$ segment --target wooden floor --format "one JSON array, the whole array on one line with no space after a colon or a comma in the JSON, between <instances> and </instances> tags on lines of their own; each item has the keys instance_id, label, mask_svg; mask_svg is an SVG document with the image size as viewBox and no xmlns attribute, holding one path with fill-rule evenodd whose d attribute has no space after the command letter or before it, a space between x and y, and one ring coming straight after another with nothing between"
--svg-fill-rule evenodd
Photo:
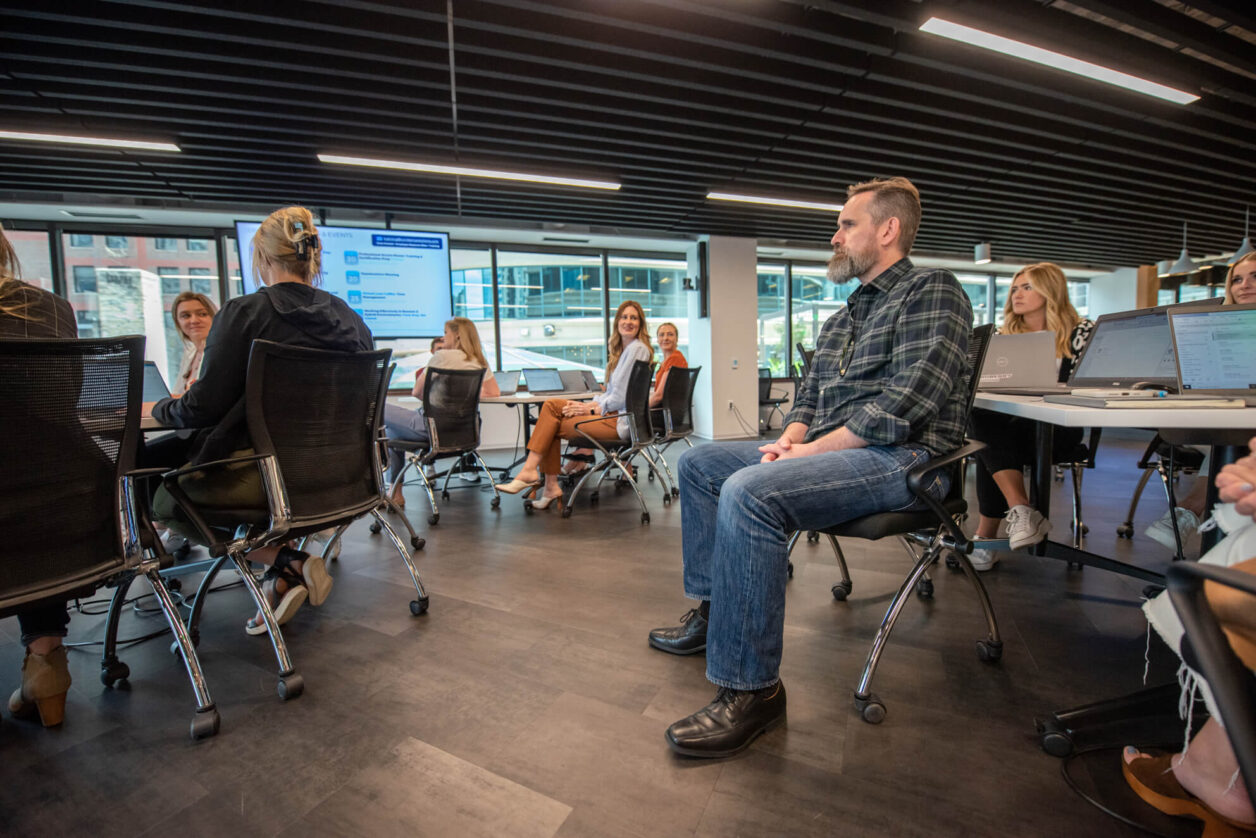
<instances>
[{"instance_id":1,"label":"wooden floor","mask_svg":"<svg viewBox=\"0 0 1256 838\"><path fill-rule=\"evenodd\" d=\"M1060 562L1017 555L984 576L1006 641L1003 660L993 666L978 661L973 642L985 633L974 595L962 576L937 568L935 599L908 603L873 686L889 707L884 724L867 725L851 707L851 692L884 609L911 565L898 542L845 544L856 588L848 603L832 600L835 564L827 544L799 544L789 591L782 676L789 690L789 721L737 758L705 762L674 757L663 740L664 729L711 699L702 657L677 658L647 648L648 629L674 623L690 606L681 593L680 505L663 506L655 483L648 483L652 524L642 526L632 492L605 489L597 508L582 502L568 521L555 512L526 516L517 497L491 511L486 491L460 488L442 508L439 526L428 527L422 495L408 489L409 513L428 543L417 560L431 597L430 614L415 618L407 607L415 592L395 552L361 522L349 530L331 598L320 608L305 607L285 629L306 694L286 704L277 697L274 659L266 640L242 632L251 609L240 587L212 594L199 653L223 720L219 736L196 744L186 737L194 705L184 673L163 637L124 650L133 675L123 689L101 687L96 646L71 653L74 681L64 727L49 731L5 717L0 730L0 835L216 835L657 836L808 835L893 836L1114 836L1143 834L1094 809L1064 783L1060 762L1038 748L1034 715L1136 690L1142 684L1147 637L1139 608L1142 583L1094 569L1070 570ZM1091 549L1162 570L1170 556L1140 533L1165 507L1162 493L1148 491L1132 543L1115 538L1137 475L1132 468L1142 444L1108 440L1085 486ZM1103 751L1070 763L1070 773L1118 810L1142 813L1120 781L1115 751ZM21 659L16 621L0 621L0 687L15 687ZM1151 646L1151 683L1170 680L1177 661L1155 641ZM70 641L98 640L101 617L74 616ZM159 617L128 615L122 636L136 637L160 627ZM1055 535L1066 537L1068 490L1057 487ZM1144 815L1168 835L1196 833Z\"/></svg>"}]
</instances>

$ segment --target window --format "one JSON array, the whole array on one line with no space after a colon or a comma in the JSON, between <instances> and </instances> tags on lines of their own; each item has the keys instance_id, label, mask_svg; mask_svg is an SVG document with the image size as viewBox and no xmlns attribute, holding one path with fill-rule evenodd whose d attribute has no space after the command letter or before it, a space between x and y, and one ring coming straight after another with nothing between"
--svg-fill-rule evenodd
<instances>
[{"instance_id":1,"label":"window","mask_svg":"<svg viewBox=\"0 0 1256 838\"><path fill-rule=\"evenodd\" d=\"M69 234L69 246L77 248L93 247L93 236L84 234Z\"/></svg>"},{"instance_id":2,"label":"window","mask_svg":"<svg viewBox=\"0 0 1256 838\"><path fill-rule=\"evenodd\" d=\"M183 276L192 277L208 283L205 294L218 304L218 291L212 277L218 274L217 255L212 251L180 256L185 265L169 265L173 260L169 252L159 253L154 238L141 237L135 249L130 247L128 237L107 237L107 248L90 254L66 252L68 258L81 264L64 266L66 275L72 278L71 290L77 295L71 299L84 334L106 337L129 334L146 334L148 341L148 356L156 361L168 380L172 380L181 360L183 346L170 314L170 304L183 285Z\"/></svg>"},{"instance_id":3,"label":"window","mask_svg":"<svg viewBox=\"0 0 1256 838\"><path fill-rule=\"evenodd\" d=\"M213 276L211 270L207 268L193 267L188 269L188 273L191 278L189 281L189 288L191 291L209 296L214 293L214 281L210 278L205 278Z\"/></svg>"},{"instance_id":4,"label":"window","mask_svg":"<svg viewBox=\"0 0 1256 838\"><path fill-rule=\"evenodd\" d=\"M782 264L761 264L757 265L758 323L758 368L771 368L772 376L785 376L789 353L786 314L786 266Z\"/></svg>"},{"instance_id":5,"label":"window","mask_svg":"<svg viewBox=\"0 0 1256 838\"><path fill-rule=\"evenodd\" d=\"M190 252L206 252L210 250L210 240L202 239L187 239L187 250Z\"/></svg>"},{"instance_id":6,"label":"window","mask_svg":"<svg viewBox=\"0 0 1256 838\"><path fill-rule=\"evenodd\" d=\"M498 250L498 285L503 369L514 369L533 366L551 366L563 369L590 369L599 374L605 367L607 334L604 309L601 255L586 254L534 253ZM615 298L630 298L621 287ZM639 301L642 295L630 297Z\"/></svg>"},{"instance_id":7,"label":"window","mask_svg":"<svg viewBox=\"0 0 1256 838\"><path fill-rule=\"evenodd\" d=\"M687 263L684 259L643 257L623 253L608 255L610 282L610 312L611 316L623 300L632 299L639 301L644 311L652 345L655 341L658 327L664 322L672 322L678 329L678 350L687 354L689 336L688 303L682 284L687 273ZM661 362L661 354L655 358Z\"/></svg>"},{"instance_id":8,"label":"window","mask_svg":"<svg viewBox=\"0 0 1256 838\"><path fill-rule=\"evenodd\" d=\"M178 240L174 238L154 238L154 250L159 251L178 251Z\"/></svg>"},{"instance_id":9,"label":"window","mask_svg":"<svg viewBox=\"0 0 1256 838\"><path fill-rule=\"evenodd\" d=\"M990 275L980 274L957 274L957 278L970 301L973 311L973 323L974 327L990 323L991 319L989 283Z\"/></svg>"},{"instance_id":10,"label":"window","mask_svg":"<svg viewBox=\"0 0 1256 838\"><path fill-rule=\"evenodd\" d=\"M96 311L80 310L76 310L75 314L77 323L78 335L79 338L90 338L99 337L99 316Z\"/></svg>"},{"instance_id":11,"label":"window","mask_svg":"<svg viewBox=\"0 0 1256 838\"><path fill-rule=\"evenodd\" d=\"M790 263L792 327L788 347L793 365L801 362L794 347L800 342L808 349L814 348L824 323L838 310L846 304L846 300L860 284L858 279L853 278L844 283L836 284L827 279L827 266L821 264ZM787 365L783 365L779 373L773 368L773 375L788 376L794 371Z\"/></svg>"},{"instance_id":12,"label":"window","mask_svg":"<svg viewBox=\"0 0 1256 838\"><path fill-rule=\"evenodd\" d=\"M231 279L228 289L229 298L244 295L244 290L241 267L236 239L232 236L225 239L226 263L226 268Z\"/></svg>"},{"instance_id":13,"label":"window","mask_svg":"<svg viewBox=\"0 0 1256 838\"><path fill-rule=\"evenodd\" d=\"M73 278L73 290L77 293L93 293L97 291L96 273L95 268L90 266L75 265L72 270Z\"/></svg>"},{"instance_id":14,"label":"window","mask_svg":"<svg viewBox=\"0 0 1256 838\"><path fill-rule=\"evenodd\" d=\"M158 267L156 271L161 280L161 289L163 295L177 295L182 291L180 269L175 267Z\"/></svg>"},{"instance_id":15,"label":"window","mask_svg":"<svg viewBox=\"0 0 1256 838\"><path fill-rule=\"evenodd\" d=\"M1079 315L1084 318L1088 316L1089 310L1088 302L1089 300L1089 282L1079 281L1067 281L1069 298ZM1200 296L1206 296L1206 293Z\"/></svg>"},{"instance_id":16,"label":"window","mask_svg":"<svg viewBox=\"0 0 1256 838\"><path fill-rule=\"evenodd\" d=\"M41 231L6 230L5 235L12 245L17 256L21 271L21 278L26 282L49 291L53 290L51 275L51 258L48 233Z\"/></svg>"}]
</instances>

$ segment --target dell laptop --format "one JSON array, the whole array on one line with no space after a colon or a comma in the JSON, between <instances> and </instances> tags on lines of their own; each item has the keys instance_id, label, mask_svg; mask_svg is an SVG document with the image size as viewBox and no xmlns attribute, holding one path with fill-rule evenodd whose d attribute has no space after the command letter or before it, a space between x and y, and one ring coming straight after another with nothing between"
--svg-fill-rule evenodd
<instances>
[{"instance_id":1,"label":"dell laptop","mask_svg":"<svg viewBox=\"0 0 1256 838\"><path fill-rule=\"evenodd\" d=\"M978 385L978 391L997 394L1034 395L1061 392L1065 385L1059 383L1054 330L1016 334L996 334L991 337Z\"/></svg>"}]
</instances>

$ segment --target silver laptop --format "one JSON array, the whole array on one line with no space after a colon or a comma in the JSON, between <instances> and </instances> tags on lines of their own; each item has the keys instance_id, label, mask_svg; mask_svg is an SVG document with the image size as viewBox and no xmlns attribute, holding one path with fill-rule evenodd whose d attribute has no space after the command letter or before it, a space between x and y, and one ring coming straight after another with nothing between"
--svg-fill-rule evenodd
<instances>
[{"instance_id":1,"label":"silver laptop","mask_svg":"<svg viewBox=\"0 0 1256 838\"><path fill-rule=\"evenodd\" d=\"M1183 395L1243 399L1248 406L1256 405L1256 303L1204 309L1170 310L1168 315L1175 348L1179 392Z\"/></svg>"},{"instance_id":2,"label":"silver laptop","mask_svg":"<svg viewBox=\"0 0 1256 838\"><path fill-rule=\"evenodd\" d=\"M1166 306L1100 315L1090 339L1077 361L1069 382L1070 390L1074 395L1086 395L1085 390L1105 391L1142 389L1159 390L1175 390L1177 382L1175 359Z\"/></svg>"},{"instance_id":3,"label":"silver laptop","mask_svg":"<svg viewBox=\"0 0 1256 838\"><path fill-rule=\"evenodd\" d=\"M578 370L561 370L559 374L563 385L563 393L578 393L586 390L582 371Z\"/></svg>"},{"instance_id":4,"label":"silver laptop","mask_svg":"<svg viewBox=\"0 0 1256 838\"><path fill-rule=\"evenodd\" d=\"M155 402L170 397L171 393L156 363L152 361L145 361L144 367L143 390L142 402Z\"/></svg>"},{"instance_id":5,"label":"silver laptop","mask_svg":"<svg viewBox=\"0 0 1256 838\"><path fill-rule=\"evenodd\" d=\"M518 389L521 371L517 370L511 371L500 371L493 373L501 394L502 395L514 395Z\"/></svg>"},{"instance_id":6,"label":"silver laptop","mask_svg":"<svg viewBox=\"0 0 1256 838\"><path fill-rule=\"evenodd\" d=\"M583 389L587 392L601 392L603 389L602 385L598 382L592 370L581 370L583 382Z\"/></svg>"},{"instance_id":7,"label":"silver laptop","mask_svg":"<svg viewBox=\"0 0 1256 838\"><path fill-rule=\"evenodd\" d=\"M1065 386L1058 382L1058 367L1055 354L1055 331L1044 331L1020 334L995 334L991 339L979 381L978 391L1000 394L1041 395L1063 391Z\"/></svg>"},{"instance_id":8,"label":"silver laptop","mask_svg":"<svg viewBox=\"0 0 1256 838\"><path fill-rule=\"evenodd\" d=\"M566 392L563 382L558 370L553 368L524 368L523 373L529 392L538 394L549 393L556 394Z\"/></svg>"}]
</instances>

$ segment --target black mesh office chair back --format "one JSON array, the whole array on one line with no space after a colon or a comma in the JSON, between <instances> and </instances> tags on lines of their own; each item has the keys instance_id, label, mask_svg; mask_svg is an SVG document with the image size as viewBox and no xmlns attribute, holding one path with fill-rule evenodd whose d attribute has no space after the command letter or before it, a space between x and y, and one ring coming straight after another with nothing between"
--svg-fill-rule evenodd
<instances>
[{"instance_id":1,"label":"black mesh office chair back","mask_svg":"<svg viewBox=\"0 0 1256 838\"><path fill-rule=\"evenodd\" d=\"M654 438L649 401L652 386L652 364L644 361L636 361L630 374L625 400L625 411L629 416L630 443L634 445L646 444Z\"/></svg>"},{"instance_id":2,"label":"black mesh office chair back","mask_svg":"<svg viewBox=\"0 0 1256 838\"><path fill-rule=\"evenodd\" d=\"M8 616L38 601L90 595L101 583L117 586L109 612L114 624L107 630L101 677L106 687L129 678L129 668L116 657L116 620L131 580L139 573L146 577L174 636L199 705L190 729L193 739L215 735L220 719L206 685L196 651L159 571L173 562L161 549L135 483L142 475L154 476L157 470L135 471L138 450L145 338L138 336L84 340L0 340L0 426L6 451L0 463L0 617Z\"/></svg>"},{"instance_id":3,"label":"black mesh office chair back","mask_svg":"<svg viewBox=\"0 0 1256 838\"><path fill-rule=\"evenodd\" d=\"M137 449L144 340L141 336L92 340L0 340L0 419L6 453L0 460L0 606L15 606L91 585L124 567L124 546L118 523L120 476L133 469Z\"/></svg>"},{"instance_id":4,"label":"black mesh office chair back","mask_svg":"<svg viewBox=\"0 0 1256 838\"><path fill-rule=\"evenodd\" d=\"M311 527L323 528L330 518L356 517L378 506L382 490L375 443L382 408L379 385L389 365L390 350L349 353L290 346L257 339L252 346L246 389L246 414L256 454L275 456L286 488L293 535Z\"/></svg>"},{"instance_id":5,"label":"black mesh office chair back","mask_svg":"<svg viewBox=\"0 0 1256 838\"><path fill-rule=\"evenodd\" d=\"M661 442L690 435L693 431L693 399L697 379L702 367L685 368L681 367L672 367L668 373L659 407L662 411L663 426L653 429Z\"/></svg>"},{"instance_id":6,"label":"black mesh office chair back","mask_svg":"<svg viewBox=\"0 0 1256 838\"><path fill-rule=\"evenodd\" d=\"M816 349L806 349L802 342L797 342L796 347L802 368L804 378L810 371L811 363Z\"/></svg>"},{"instance_id":7,"label":"black mesh office chair back","mask_svg":"<svg viewBox=\"0 0 1256 838\"><path fill-rule=\"evenodd\" d=\"M427 368L422 397L424 415L428 425L431 440L429 450L433 453L472 451L478 447L480 440L480 423L478 419L479 398L486 370L456 370Z\"/></svg>"}]
</instances>

